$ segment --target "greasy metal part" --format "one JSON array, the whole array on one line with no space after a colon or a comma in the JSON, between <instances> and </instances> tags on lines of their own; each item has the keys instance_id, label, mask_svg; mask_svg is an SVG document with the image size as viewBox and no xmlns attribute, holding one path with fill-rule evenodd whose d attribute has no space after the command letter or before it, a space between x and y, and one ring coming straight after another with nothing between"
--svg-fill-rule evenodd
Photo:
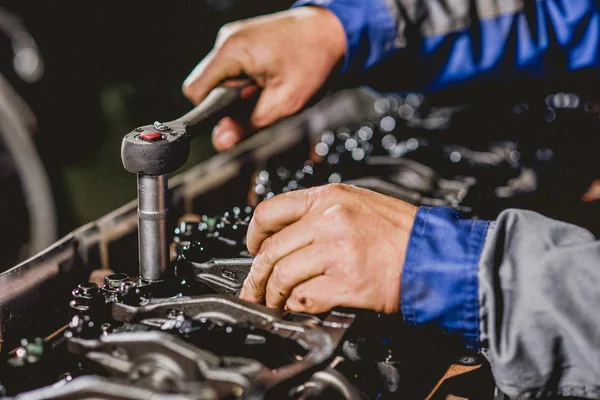
<instances>
[{"instance_id":1,"label":"greasy metal part","mask_svg":"<svg viewBox=\"0 0 600 400\"><path fill-rule=\"evenodd\" d=\"M241 387L248 398L256 397L261 390L255 386L261 382L260 376L271 374L269 370L256 361L247 359L232 357L220 357L185 342L181 339L164 332L152 331L148 332L136 332L118 333L102 336L98 339L85 339L74 337L68 338L67 347L75 355L83 356L100 365L114 376L120 377L160 392L193 393L198 382L211 382L218 399L231 394L235 387Z\"/></svg>"},{"instance_id":2,"label":"greasy metal part","mask_svg":"<svg viewBox=\"0 0 600 400\"><path fill-rule=\"evenodd\" d=\"M122 159L124 167L129 171L138 174L138 223L140 278L148 283L161 281L166 271L169 260L167 232L167 173L172 172L184 164L189 156L189 142L206 128L212 128L240 100L245 99L258 91L258 87L249 79L238 81L229 81L210 92L206 99L191 111L180 118L165 124L157 121L151 126L138 128L124 137L122 145Z\"/></svg>"},{"instance_id":3,"label":"greasy metal part","mask_svg":"<svg viewBox=\"0 0 600 400\"><path fill-rule=\"evenodd\" d=\"M82 376L69 382L48 386L42 388L18 395L12 398L6 398L6 400L68 400L91 399L118 400L145 400L149 399L156 400L218 400L217 394L208 384L196 385L193 391L184 394L180 393L175 394L167 393L161 393L134 385L127 381L114 378L106 378L98 376Z\"/></svg>"},{"instance_id":4,"label":"greasy metal part","mask_svg":"<svg viewBox=\"0 0 600 400\"><path fill-rule=\"evenodd\" d=\"M64 325L63 320L42 318L62 312L66 316L69 308L64 302L70 298L70 292L90 271L102 267L120 271L123 266L132 265L138 262L138 254L115 253L114 249L129 244L129 237L136 234L138 224L136 199L104 216L70 233L39 254L0 274L0 337L4 348L12 349L18 346L20 338L30 335L45 336ZM348 121L359 120L377 94L369 89L343 91L322 101L319 105L278 123L249 138L230 151L217 154L210 159L170 179L170 209L181 213L194 211L192 206L197 199L210 192L219 190L246 169L258 168L269 159L301 143L307 135Z\"/></svg>"},{"instance_id":5,"label":"greasy metal part","mask_svg":"<svg viewBox=\"0 0 600 400\"><path fill-rule=\"evenodd\" d=\"M338 371L332 368L329 368L325 370L316 372L311 378L311 379L296 388L292 394L299 395L299 394L308 399L313 398L318 398L329 388L333 389L346 400L366 400L367 398L353 385L347 380L345 376Z\"/></svg>"},{"instance_id":6,"label":"greasy metal part","mask_svg":"<svg viewBox=\"0 0 600 400\"><path fill-rule=\"evenodd\" d=\"M121 287L123 282L129 281L129 275L122 273L113 273L104 277L104 281L103 288L104 290L112 293L116 293Z\"/></svg>"},{"instance_id":7,"label":"greasy metal part","mask_svg":"<svg viewBox=\"0 0 600 400\"><path fill-rule=\"evenodd\" d=\"M307 354L299 362L278 368L272 373L262 375L258 378L263 388L268 389L287 381L299 375L304 374L325 362L330 358L343 336L354 320L355 315L333 311L323 320L313 316L302 314L289 313L246 302L226 295L203 295L205 296L183 297L172 299L157 299L142 307L135 307L117 303L112 304L112 316L116 321L127 322L139 321L145 318L167 317L175 311L183 313L186 317L194 319L211 318L229 323L248 323L256 327L270 332L284 338L291 339L307 350Z\"/></svg>"},{"instance_id":8,"label":"greasy metal part","mask_svg":"<svg viewBox=\"0 0 600 400\"><path fill-rule=\"evenodd\" d=\"M195 279L221 292L228 294L238 294L242 287L245 280L249 273L254 258L234 258L212 259L206 262L200 263L191 262L194 273Z\"/></svg>"},{"instance_id":9,"label":"greasy metal part","mask_svg":"<svg viewBox=\"0 0 600 400\"><path fill-rule=\"evenodd\" d=\"M190 141L200 134L210 132L220 119L226 116L242 114L251 110L253 102L248 99L258 92L258 87L249 79L227 81L222 85L212 90L202 103L183 116L170 122L148 125L137 128L123 138L121 150L121 156L124 168L128 171L140 175L151 175L155 176L173 172L186 163L189 153ZM239 100L249 100L243 103Z\"/></svg>"},{"instance_id":10,"label":"greasy metal part","mask_svg":"<svg viewBox=\"0 0 600 400\"><path fill-rule=\"evenodd\" d=\"M138 175L138 234L139 256L139 274L141 279L146 282L154 282L161 281L167 269L169 261L167 226L167 215L168 211L167 200L167 174L157 176L145 175Z\"/></svg>"}]
</instances>

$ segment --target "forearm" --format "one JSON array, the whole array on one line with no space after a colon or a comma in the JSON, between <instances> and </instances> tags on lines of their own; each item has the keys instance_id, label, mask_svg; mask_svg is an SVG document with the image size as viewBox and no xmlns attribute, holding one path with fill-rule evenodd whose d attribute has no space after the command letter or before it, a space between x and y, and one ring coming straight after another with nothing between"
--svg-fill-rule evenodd
<instances>
[{"instance_id":1,"label":"forearm","mask_svg":"<svg viewBox=\"0 0 600 400\"><path fill-rule=\"evenodd\" d=\"M574 70L600 66L600 14L597 0L589 0L487 1L476 2L450 1L443 7L440 2L431 0L416 1L400 0L300 0L296 5L314 4L331 9L344 25L348 41L347 68L366 69L388 58L397 51L410 51L412 66L406 71L416 71L411 80L423 90L434 90L469 81L548 76Z\"/></svg>"}]
</instances>

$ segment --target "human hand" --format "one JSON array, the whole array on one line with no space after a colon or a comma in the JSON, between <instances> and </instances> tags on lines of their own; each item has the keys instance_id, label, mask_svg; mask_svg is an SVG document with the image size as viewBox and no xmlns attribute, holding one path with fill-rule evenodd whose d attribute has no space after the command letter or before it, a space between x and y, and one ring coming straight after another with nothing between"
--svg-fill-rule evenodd
<instances>
[{"instance_id":1,"label":"human hand","mask_svg":"<svg viewBox=\"0 0 600 400\"><path fill-rule=\"evenodd\" d=\"M257 207L248 229L247 242L248 250L256 257L240 294L241 299L257 303L264 299L269 307L285 307L291 311L314 313L327 311L337 306L371 309L379 312L392 313L398 311L399 307L401 277L405 254L417 207L396 199L364 189L341 184L333 184L324 186L281 194L263 202Z\"/></svg>"},{"instance_id":2,"label":"human hand","mask_svg":"<svg viewBox=\"0 0 600 400\"><path fill-rule=\"evenodd\" d=\"M302 7L278 13L236 22L223 26L219 32L214 48L195 68L184 82L183 89L185 95L195 104L200 103L210 91L226 79L244 74L254 79L263 90L249 121L253 129L263 128L279 119L293 114L300 110L324 83L346 50L346 37L341 23L331 11L317 7ZM217 150L226 150L242 140L245 133L242 125L230 118L224 118L213 131L213 144Z\"/></svg>"}]
</instances>

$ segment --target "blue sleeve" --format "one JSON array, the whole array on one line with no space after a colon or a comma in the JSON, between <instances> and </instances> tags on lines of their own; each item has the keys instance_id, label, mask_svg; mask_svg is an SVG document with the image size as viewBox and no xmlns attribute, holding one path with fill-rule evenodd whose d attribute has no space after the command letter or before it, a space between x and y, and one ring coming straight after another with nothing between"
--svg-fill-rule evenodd
<instances>
[{"instance_id":1,"label":"blue sleeve","mask_svg":"<svg viewBox=\"0 0 600 400\"><path fill-rule=\"evenodd\" d=\"M354 69L367 69L375 64L392 56L397 50L394 45L397 34L396 24L384 0L299 0L291 7L297 7L307 5L313 5L327 8L336 15L344 27L347 40L347 51L343 70Z\"/></svg>"},{"instance_id":2,"label":"blue sleeve","mask_svg":"<svg viewBox=\"0 0 600 400\"><path fill-rule=\"evenodd\" d=\"M547 0L515 1L483 0L478 2L450 1L445 8L436 1L380 0L300 0L294 6L311 4L329 8L340 20L345 28L348 40L347 67L366 69L400 51L410 51L416 67L405 70L414 72L413 81L420 90L436 90L456 84L477 80L515 79L550 76L584 68L596 68L600 66L600 14L598 0Z\"/></svg>"},{"instance_id":3,"label":"blue sleeve","mask_svg":"<svg viewBox=\"0 0 600 400\"><path fill-rule=\"evenodd\" d=\"M417 213L410 237L402 274L401 291L401 308L404 318L409 325L426 324L439 328L449 333L458 334L470 348L479 348L479 329L478 266L490 221L466 219L458 213L448 208L436 207L421 207Z\"/></svg>"}]
</instances>

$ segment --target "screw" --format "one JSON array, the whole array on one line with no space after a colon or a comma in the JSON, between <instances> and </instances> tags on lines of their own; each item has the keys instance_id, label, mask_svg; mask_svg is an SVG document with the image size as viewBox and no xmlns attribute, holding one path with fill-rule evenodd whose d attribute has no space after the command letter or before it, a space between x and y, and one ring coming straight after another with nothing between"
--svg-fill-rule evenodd
<instances>
[{"instance_id":1,"label":"screw","mask_svg":"<svg viewBox=\"0 0 600 400\"><path fill-rule=\"evenodd\" d=\"M111 324L109 323L103 323L100 328L103 336L107 336L111 328Z\"/></svg>"},{"instance_id":2,"label":"screw","mask_svg":"<svg viewBox=\"0 0 600 400\"><path fill-rule=\"evenodd\" d=\"M78 286L79 293L84 296L91 296L99 292L99 289L97 284L92 282L87 282L83 283L80 283Z\"/></svg>"},{"instance_id":3,"label":"screw","mask_svg":"<svg viewBox=\"0 0 600 400\"><path fill-rule=\"evenodd\" d=\"M155 129L161 132L166 132L171 130L172 129L168 126L164 125L160 122L159 121L155 121L154 124L153 123Z\"/></svg>"}]
</instances>

